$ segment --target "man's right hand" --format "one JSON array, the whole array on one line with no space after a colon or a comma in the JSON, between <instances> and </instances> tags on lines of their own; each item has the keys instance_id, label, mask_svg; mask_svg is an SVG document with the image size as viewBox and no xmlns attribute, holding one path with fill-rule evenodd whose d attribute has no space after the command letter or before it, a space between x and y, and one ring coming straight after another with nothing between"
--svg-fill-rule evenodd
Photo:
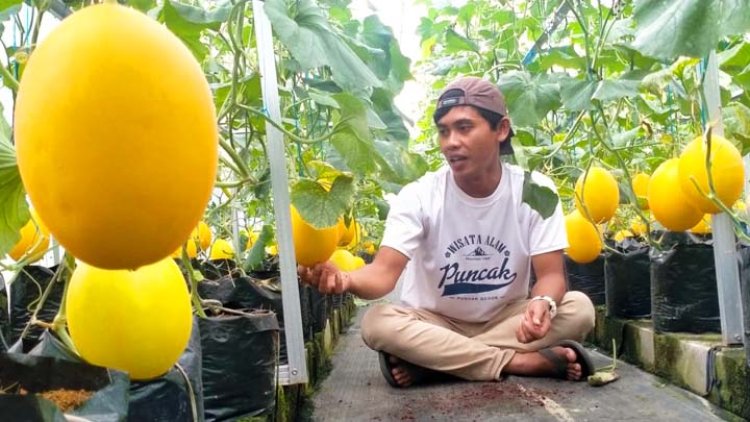
<instances>
[{"instance_id":1,"label":"man's right hand","mask_svg":"<svg viewBox=\"0 0 750 422\"><path fill-rule=\"evenodd\" d=\"M298 266L298 274L302 282L317 288L321 293L328 294L340 294L349 290L351 283L351 274L340 271L333 263L329 262L319 263L312 267Z\"/></svg>"}]
</instances>

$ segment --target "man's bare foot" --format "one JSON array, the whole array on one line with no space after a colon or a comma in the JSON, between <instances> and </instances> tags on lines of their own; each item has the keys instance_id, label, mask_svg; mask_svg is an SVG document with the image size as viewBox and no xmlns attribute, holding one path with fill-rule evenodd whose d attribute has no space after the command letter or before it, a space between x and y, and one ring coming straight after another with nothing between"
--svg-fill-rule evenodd
<instances>
[{"instance_id":1,"label":"man's bare foot","mask_svg":"<svg viewBox=\"0 0 750 422\"><path fill-rule=\"evenodd\" d=\"M391 373L395 382L399 385L397 386L404 388L410 386L414 381L413 377L409 369L409 365L407 365L400 359L396 357L391 355L388 359L391 366Z\"/></svg>"},{"instance_id":2,"label":"man's bare foot","mask_svg":"<svg viewBox=\"0 0 750 422\"><path fill-rule=\"evenodd\" d=\"M380 369L386 380L392 387L399 388L404 388L416 384L452 379L453 377L449 375L415 365L402 359L379 350L379 355Z\"/></svg>"},{"instance_id":3,"label":"man's bare foot","mask_svg":"<svg viewBox=\"0 0 750 422\"><path fill-rule=\"evenodd\" d=\"M517 375L536 376L545 376L563 378L575 381L582 379L583 371L582 365L578 362L578 355L572 348L559 346L546 349L537 352L517 353L514 356L504 369L505 373Z\"/></svg>"}]
</instances>

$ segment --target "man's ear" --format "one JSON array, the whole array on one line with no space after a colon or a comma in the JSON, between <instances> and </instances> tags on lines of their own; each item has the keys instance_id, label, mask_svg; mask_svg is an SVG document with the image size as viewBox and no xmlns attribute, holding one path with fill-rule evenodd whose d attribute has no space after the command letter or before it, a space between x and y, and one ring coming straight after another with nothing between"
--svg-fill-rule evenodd
<instances>
[{"instance_id":1,"label":"man's ear","mask_svg":"<svg viewBox=\"0 0 750 422\"><path fill-rule=\"evenodd\" d=\"M507 139L510 134L510 121L506 118L508 117L503 117L498 124L497 130L498 134L498 141L501 141Z\"/></svg>"}]
</instances>

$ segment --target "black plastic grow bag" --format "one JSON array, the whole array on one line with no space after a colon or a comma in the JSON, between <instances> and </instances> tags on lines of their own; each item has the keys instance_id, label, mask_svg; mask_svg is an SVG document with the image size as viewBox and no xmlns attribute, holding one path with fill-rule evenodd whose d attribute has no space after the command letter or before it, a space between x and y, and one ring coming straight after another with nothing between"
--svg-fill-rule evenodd
<instances>
[{"instance_id":1,"label":"black plastic grow bag","mask_svg":"<svg viewBox=\"0 0 750 422\"><path fill-rule=\"evenodd\" d=\"M650 272L649 247L632 239L626 239L605 252L605 262L604 266L605 280L605 296L607 315L618 318L648 318L651 313L651 291Z\"/></svg>"},{"instance_id":2,"label":"black plastic grow bag","mask_svg":"<svg viewBox=\"0 0 750 422\"><path fill-rule=\"evenodd\" d=\"M652 319L656 332L690 332L695 333L720 332L721 328L716 271L712 241L708 238L699 238L688 233L680 233L668 232L663 235L660 250L652 249L650 253L651 265L652 299Z\"/></svg>"},{"instance_id":3,"label":"black plastic grow bag","mask_svg":"<svg viewBox=\"0 0 750 422\"><path fill-rule=\"evenodd\" d=\"M566 255L564 255L564 260L569 290L579 291L585 293L591 300L594 305L603 305L606 303L605 296L605 279L604 264L605 262L604 255L600 255L597 259L590 263L586 264L580 264L573 261Z\"/></svg>"},{"instance_id":4,"label":"black plastic grow bag","mask_svg":"<svg viewBox=\"0 0 750 422\"><path fill-rule=\"evenodd\" d=\"M29 321L35 307L35 303L41 298L43 292L52 280L57 267L48 268L40 266L31 265L22 268L10 286L10 343L17 342ZM64 283L56 282L37 317L39 319L46 322L52 322L60 306L64 288ZM24 339L11 350L15 352L28 352L37 342L44 329L40 327L31 327Z\"/></svg>"},{"instance_id":5,"label":"black plastic grow bag","mask_svg":"<svg viewBox=\"0 0 750 422\"><path fill-rule=\"evenodd\" d=\"M64 390L84 390L92 394L81 405L64 413L96 421L120 421L126 418L128 407L128 391L129 383L127 374L117 371L62 359L13 353L1 353L0 358L0 384L6 388L12 386L12 390L24 389L28 394L20 395L13 391L8 394L0 394L0 414L4 420L23 421L64 421L63 412L40 394L46 392Z\"/></svg>"},{"instance_id":6,"label":"black plastic grow bag","mask_svg":"<svg viewBox=\"0 0 750 422\"><path fill-rule=\"evenodd\" d=\"M270 415L274 409L276 394L276 376L278 356L279 328L275 314L271 312L244 312L240 315L231 313L200 320L202 355L202 368L205 421L213 421L232 420L246 417Z\"/></svg>"},{"instance_id":7,"label":"black plastic grow bag","mask_svg":"<svg viewBox=\"0 0 750 422\"><path fill-rule=\"evenodd\" d=\"M131 382L128 416L127 420L131 422L152 421L198 422L203 421L204 407L203 403L201 338L198 318L194 318L190 338L187 346L177 363L164 375L152 380Z\"/></svg>"}]
</instances>

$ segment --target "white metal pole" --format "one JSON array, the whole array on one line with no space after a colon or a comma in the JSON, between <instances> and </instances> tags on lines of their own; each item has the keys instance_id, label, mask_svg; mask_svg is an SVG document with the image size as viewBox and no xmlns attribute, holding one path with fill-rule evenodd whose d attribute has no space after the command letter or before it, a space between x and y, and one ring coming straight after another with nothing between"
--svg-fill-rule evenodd
<instances>
[{"instance_id":1,"label":"white metal pole","mask_svg":"<svg viewBox=\"0 0 750 422\"><path fill-rule=\"evenodd\" d=\"M289 192L283 134L267 121L266 128L274 208L281 280L285 331L288 357L288 367L279 367L279 378L282 385L306 383L308 379L306 364L298 284L291 229L290 197ZM274 49L271 24L264 10L264 2L260 0L253 0L253 14L259 60L263 101L266 111L271 119L280 124L281 120Z\"/></svg>"},{"instance_id":2,"label":"white metal pole","mask_svg":"<svg viewBox=\"0 0 750 422\"><path fill-rule=\"evenodd\" d=\"M724 213L712 215L712 227L714 252L723 344L727 345L743 343L743 320L736 239L731 219ZM713 50L709 56L707 62L703 88L708 110L708 121L714 124L712 132L723 137L723 130L717 58ZM726 204L730 207L734 204Z\"/></svg>"}]
</instances>

